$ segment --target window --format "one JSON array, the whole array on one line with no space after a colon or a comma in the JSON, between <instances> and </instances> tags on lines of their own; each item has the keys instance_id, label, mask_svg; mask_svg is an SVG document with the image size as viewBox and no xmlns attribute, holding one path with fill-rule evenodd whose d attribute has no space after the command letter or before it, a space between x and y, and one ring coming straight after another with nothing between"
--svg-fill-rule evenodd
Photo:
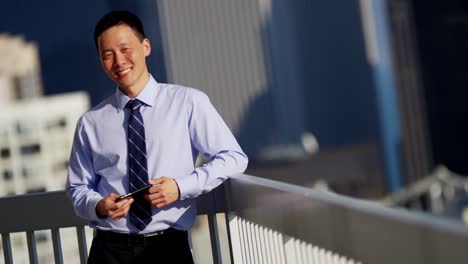
<instances>
[{"instance_id":1,"label":"window","mask_svg":"<svg viewBox=\"0 0 468 264\"><path fill-rule=\"evenodd\" d=\"M17 132L19 134L29 134L33 132L34 128L34 124L32 122L20 121L19 121L16 126Z\"/></svg>"},{"instance_id":2,"label":"window","mask_svg":"<svg viewBox=\"0 0 468 264\"><path fill-rule=\"evenodd\" d=\"M61 129L65 128L67 124L67 120L63 117L58 119L48 121L46 126L47 130L60 129Z\"/></svg>"},{"instance_id":3,"label":"window","mask_svg":"<svg viewBox=\"0 0 468 264\"><path fill-rule=\"evenodd\" d=\"M10 156L10 149L8 148L1 148L0 151L0 157L4 159L9 158Z\"/></svg>"},{"instance_id":4,"label":"window","mask_svg":"<svg viewBox=\"0 0 468 264\"><path fill-rule=\"evenodd\" d=\"M39 153L41 149L40 144L36 143L34 144L24 145L20 147L20 153L23 155L29 155Z\"/></svg>"},{"instance_id":5,"label":"window","mask_svg":"<svg viewBox=\"0 0 468 264\"><path fill-rule=\"evenodd\" d=\"M8 181L13 179L13 174L11 170L4 170L3 173L3 177L5 181Z\"/></svg>"}]
</instances>

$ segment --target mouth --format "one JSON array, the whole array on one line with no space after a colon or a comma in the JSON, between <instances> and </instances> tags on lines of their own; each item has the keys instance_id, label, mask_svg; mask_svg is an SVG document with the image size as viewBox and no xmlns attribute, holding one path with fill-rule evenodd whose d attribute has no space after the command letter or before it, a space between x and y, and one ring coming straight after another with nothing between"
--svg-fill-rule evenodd
<instances>
[{"instance_id":1,"label":"mouth","mask_svg":"<svg viewBox=\"0 0 468 264\"><path fill-rule=\"evenodd\" d=\"M114 75L117 75L115 76L122 78L120 77L125 77L132 69L131 67L126 69L120 70L118 70L114 71Z\"/></svg>"}]
</instances>

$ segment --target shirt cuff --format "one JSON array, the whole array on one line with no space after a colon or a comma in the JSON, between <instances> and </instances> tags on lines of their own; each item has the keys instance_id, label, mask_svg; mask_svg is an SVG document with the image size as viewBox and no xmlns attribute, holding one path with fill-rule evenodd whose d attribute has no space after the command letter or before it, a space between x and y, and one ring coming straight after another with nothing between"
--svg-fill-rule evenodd
<instances>
[{"instance_id":1,"label":"shirt cuff","mask_svg":"<svg viewBox=\"0 0 468 264\"><path fill-rule=\"evenodd\" d=\"M200 193L197 182L197 176L198 176L196 172L194 172L188 176L180 178L174 179L176 182L179 188L180 196L180 200L184 200L190 198L196 198Z\"/></svg>"}]
</instances>

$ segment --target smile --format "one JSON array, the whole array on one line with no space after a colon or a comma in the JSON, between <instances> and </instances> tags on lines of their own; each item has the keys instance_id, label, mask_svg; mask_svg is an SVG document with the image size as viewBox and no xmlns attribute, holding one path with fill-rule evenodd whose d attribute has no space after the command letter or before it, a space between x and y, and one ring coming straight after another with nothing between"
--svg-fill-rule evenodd
<instances>
[{"instance_id":1,"label":"smile","mask_svg":"<svg viewBox=\"0 0 468 264\"><path fill-rule=\"evenodd\" d=\"M132 68L129 68L121 71L117 71L114 73L118 76L121 76L126 74L131 71Z\"/></svg>"}]
</instances>

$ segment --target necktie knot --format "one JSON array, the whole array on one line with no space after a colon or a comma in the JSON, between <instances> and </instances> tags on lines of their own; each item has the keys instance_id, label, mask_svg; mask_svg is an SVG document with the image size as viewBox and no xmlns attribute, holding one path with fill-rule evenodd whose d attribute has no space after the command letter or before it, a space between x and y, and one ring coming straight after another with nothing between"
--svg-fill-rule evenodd
<instances>
[{"instance_id":1,"label":"necktie knot","mask_svg":"<svg viewBox=\"0 0 468 264\"><path fill-rule=\"evenodd\" d=\"M140 100L136 99L128 101L127 105L125 106L128 108L133 112L134 111L138 111L141 106L142 106L142 102Z\"/></svg>"}]
</instances>

